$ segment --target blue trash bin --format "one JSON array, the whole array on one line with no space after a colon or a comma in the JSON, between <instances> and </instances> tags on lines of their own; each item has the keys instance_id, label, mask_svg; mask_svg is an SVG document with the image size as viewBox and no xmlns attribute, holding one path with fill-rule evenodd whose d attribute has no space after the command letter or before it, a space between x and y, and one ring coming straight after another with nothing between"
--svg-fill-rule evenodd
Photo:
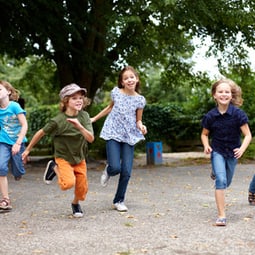
<instances>
[{"instance_id":1,"label":"blue trash bin","mask_svg":"<svg viewBox=\"0 0 255 255\"><path fill-rule=\"evenodd\" d=\"M162 159L162 150L163 152L162 146L162 142L147 142L146 145L146 149L147 165L153 165L162 164L163 160Z\"/></svg>"}]
</instances>

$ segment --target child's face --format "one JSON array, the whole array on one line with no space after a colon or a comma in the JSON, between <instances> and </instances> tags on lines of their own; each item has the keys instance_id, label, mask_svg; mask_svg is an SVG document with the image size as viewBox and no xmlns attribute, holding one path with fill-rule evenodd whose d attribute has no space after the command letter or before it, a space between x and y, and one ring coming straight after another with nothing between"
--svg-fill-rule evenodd
<instances>
[{"instance_id":1,"label":"child's face","mask_svg":"<svg viewBox=\"0 0 255 255\"><path fill-rule=\"evenodd\" d=\"M231 87L229 84L225 83L222 83L217 86L214 96L213 94L213 96L217 103L221 105L228 105L230 102L232 98Z\"/></svg>"},{"instance_id":2,"label":"child's face","mask_svg":"<svg viewBox=\"0 0 255 255\"><path fill-rule=\"evenodd\" d=\"M6 98L10 98L9 97L10 92L1 84L0 85L0 100L2 100Z\"/></svg>"},{"instance_id":3,"label":"child's face","mask_svg":"<svg viewBox=\"0 0 255 255\"><path fill-rule=\"evenodd\" d=\"M79 111L82 110L83 106L84 98L83 94L80 92L78 92L70 96L68 101L67 108L69 108L69 110Z\"/></svg>"},{"instance_id":4,"label":"child's face","mask_svg":"<svg viewBox=\"0 0 255 255\"><path fill-rule=\"evenodd\" d=\"M129 70L125 71L122 75L122 85L123 85L125 89L135 90L136 86L136 85L139 80L133 72Z\"/></svg>"}]
</instances>

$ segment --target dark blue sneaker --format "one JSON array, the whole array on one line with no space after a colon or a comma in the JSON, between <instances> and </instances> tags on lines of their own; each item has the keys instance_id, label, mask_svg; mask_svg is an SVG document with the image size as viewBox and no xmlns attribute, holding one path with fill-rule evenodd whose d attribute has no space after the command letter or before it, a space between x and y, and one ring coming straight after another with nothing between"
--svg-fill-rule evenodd
<instances>
[{"instance_id":1,"label":"dark blue sneaker","mask_svg":"<svg viewBox=\"0 0 255 255\"><path fill-rule=\"evenodd\" d=\"M20 181L22 178L22 176L16 176L14 177L15 181Z\"/></svg>"},{"instance_id":2,"label":"dark blue sneaker","mask_svg":"<svg viewBox=\"0 0 255 255\"><path fill-rule=\"evenodd\" d=\"M83 217L83 212L80 206L80 204L72 204L72 206L73 216L77 218Z\"/></svg>"},{"instance_id":3,"label":"dark blue sneaker","mask_svg":"<svg viewBox=\"0 0 255 255\"><path fill-rule=\"evenodd\" d=\"M56 175L55 171L54 170L54 166L55 168L56 164L54 160L50 160L47 165L45 170L43 179L46 184L51 184L52 181Z\"/></svg>"}]
</instances>

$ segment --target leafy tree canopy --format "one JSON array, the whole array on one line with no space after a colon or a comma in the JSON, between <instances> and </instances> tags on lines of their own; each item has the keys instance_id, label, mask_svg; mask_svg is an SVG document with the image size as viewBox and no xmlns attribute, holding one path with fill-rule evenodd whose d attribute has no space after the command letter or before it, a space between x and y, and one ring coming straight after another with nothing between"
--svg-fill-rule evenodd
<instances>
[{"instance_id":1,"label":"leafy tree canopy","mask_svg":"<svg viewBox=\"0 0 255 255\"><path fill-rule=\"evenodd\" d=\"M38 57L34 56L30 56L19 60L10 58L5 55L0 57L0 79L9 81L13 86L19 90L21 97L25 99L26 103L25 102L26 107L34 107L40 105L49 105L54 104L59 101L58 93L56 93L55 85L57 82L57 78L55 74L56 70L56 66L51 62L47 61L43 58Z\"/></svg>"},{"instance_id":2,"label":"leafy tree canopy","mask_svg":"<svg viewBox=\"0 0 255 255\"><path fill-rule=\"evenodd\" d=\"M231 45L231 52L227 56L245 57L244 43L250 47L254 47L254 25L255 5L254 1L226 0L213 1L209 0L124 0L66 0L62 1L56 0L0 0L1 13L0 34L0 54L6 53L10 56L18 59L31 55L43 56L54 63L58 74L60 87L71 82L75 82L87 88L89 97L93 98L100 87L101 88L106 77L111 78L112 70L118 70L122 65L127 63L141 70L151 66L163 67L166 72L163 78L168 77L166 84L170 89L173 85L178 86L178 75L183 69L188 76L190 64L184 61L191 56L193 49L191 38L195 35L202 37L210 35L217 50L223 51Z\"/></svg>"},{"instance_id":3,"label":"leafy tree canopy","mask_svg":"<svg viewBox=\"0 0 255 255\"><path fill-rule=\"evenodd\" d=\"M191 34L198 36L203 39L210 35L213 44L209 53L217 55L219 51L221 52L225 61L231 65L234 65L243 61L243 65L247 65L246 57L248 52L246 46L255 49L255 42L254 38L255 32L255 26L254 22L255 18L255 2L252 0L219 0L215 1L205 0L195 0L197 1L189 0L176 0L176 10L175 15L178 24ZM218 64L221 64L220 59Z\"/></svg>"}]
</instances>

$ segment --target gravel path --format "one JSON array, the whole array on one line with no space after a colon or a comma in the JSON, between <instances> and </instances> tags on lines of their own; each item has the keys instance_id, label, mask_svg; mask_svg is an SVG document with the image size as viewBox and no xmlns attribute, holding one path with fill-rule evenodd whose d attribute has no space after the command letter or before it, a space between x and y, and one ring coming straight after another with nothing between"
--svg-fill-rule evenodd
<instances>
[{"instance_id":1,"label":"gravel path","mask_svg":"<svg viewBox=\"0 0 255 255\"><path fill-rule=\"evenodd\" d=\"M192 255L204 254L209 255L243 255L254 254L255 247L254 224L255 207L249 206L247 200L247 192L249 181L255 172L254 164L239 164L232 185L227 191L227 217L228 223L226 227L214 227L216 216L213 181L209 178L210 167L209 160L202 154L185 154L179 154L178 160L172 155L163 155L164 166L146 166L146 159L143 154L137 158L126 196L126 204L130 210L126 213L120 213L111 209L111 205L118 179L117 177L111 178L109 184L106 188L102 188L99 183L101 172L104 166L103 162L92 162L88 165L89 191L86 201L81 204L86 216L80 219L73 219L70 204L73 195L71 190L64 192L60 191L55 181L52 185L47 185L42 182L45 162L32 162L27 165L27 173L21 181L17 182L10 176L9 185L13 208L12 212L0 214L1 221L0 236L0 254L16 255L47 254L61 255L65 254L72 255L179 255L187 254Z\"/></svg>"}]
</instances>

